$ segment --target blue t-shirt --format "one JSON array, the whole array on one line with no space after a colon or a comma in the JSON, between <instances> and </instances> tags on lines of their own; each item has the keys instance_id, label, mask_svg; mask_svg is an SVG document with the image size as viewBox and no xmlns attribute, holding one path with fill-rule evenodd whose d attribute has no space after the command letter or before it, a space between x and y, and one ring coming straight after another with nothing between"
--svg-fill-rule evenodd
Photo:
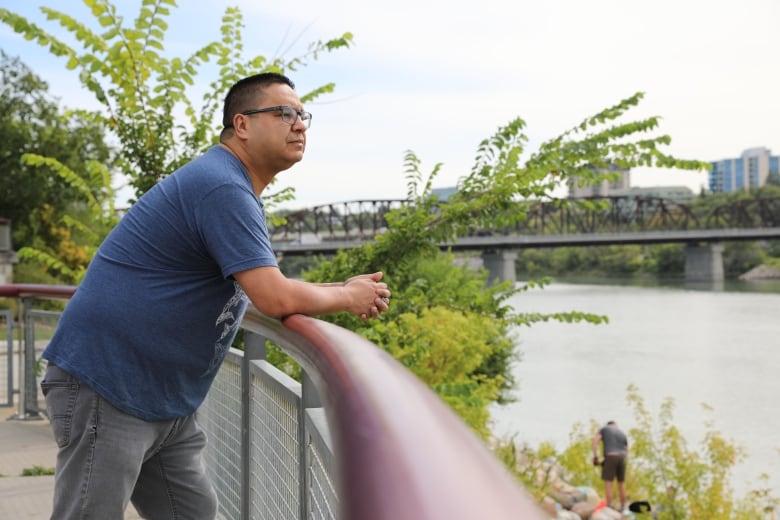
<instances>
[{"instance_id":1,"label":"blue t-shirt","mask_svg":"<svg viewBox=\"0 0 780 520\"><path fill-rule=\"evenodd\" d=\"M261 266L278 266L268 236L262 202L255 196L247 172L238 159L218 145L170 175L141 197L102 243L83 280L62 315L56 332L42 356L69 372L121 410L145 420L162 420L191 415L200 406L236 333L249 301L232 277L234 273Z\"/></svg>"}]
</instances>

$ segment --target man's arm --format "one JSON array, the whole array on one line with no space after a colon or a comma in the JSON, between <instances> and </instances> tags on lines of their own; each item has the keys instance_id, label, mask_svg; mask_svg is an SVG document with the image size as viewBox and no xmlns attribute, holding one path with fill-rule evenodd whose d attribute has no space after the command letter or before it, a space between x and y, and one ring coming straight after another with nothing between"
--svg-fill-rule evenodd
<instances>
[{"instance_id":1,"label":"man's arm","mask_svg":"<svg viewBox=\"0 0 780 520\"><path fill-rule=\"evenodd\" d=\"M593 464L598 466L598 450L599 442L601 441L602 437L600 433L598 433L593 437L592 442Z\"/></svg>"},{"instance_id":2,"label":"man's arm","mask_svg":"<svg viewBox=\"0 0 780 520\"><path fill-rule=\"evenodd\" d=\"M338 287L343 286L351 281L356 280L362 278L373 278L377 273L371 274L363 274L354 276L350 278L343 282L312 282L312 284L321 287Z\"/></svg>"},{"instance_id":3,"label":"man's arm","mask_svg":"<svg viewBox=\"0 0 780 520\"><path fill-rule=\"evenodd\" d=\"M391 297L386 284L380 281L382 277L381 272L353 277L343 283L325 284L314 284L285 277L277 267L267 266L237 272L234 276L255 307L265 315L278 318L298 313L308 315L321 315L345 311L362 318L375 317L389 308L382 299Z\"/></svg>"}]
</instances>

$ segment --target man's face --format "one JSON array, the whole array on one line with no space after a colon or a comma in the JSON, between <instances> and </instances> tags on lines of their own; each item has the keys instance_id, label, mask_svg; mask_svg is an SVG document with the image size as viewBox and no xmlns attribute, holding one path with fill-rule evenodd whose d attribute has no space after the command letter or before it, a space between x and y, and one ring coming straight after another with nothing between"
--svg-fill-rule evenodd
<instances>
[{"instance_id":1,"label":"man's face","mask_svg":"<svg viewBox=\"0 0 780 520\"><path fill-rule=\"evenodd\" d=\"M247 151L254 166L260 170L271 170L274 174L287 169L302 159L305 150L307 125L296 113L293 124L284 121L280 110L244 115L245 121ZM297 95L289 86L282 84L272 84L264 89L262 99L254 109L260 109L277 106L290 106L299 111L304 110Z\"/></svg>"}]
</instances>

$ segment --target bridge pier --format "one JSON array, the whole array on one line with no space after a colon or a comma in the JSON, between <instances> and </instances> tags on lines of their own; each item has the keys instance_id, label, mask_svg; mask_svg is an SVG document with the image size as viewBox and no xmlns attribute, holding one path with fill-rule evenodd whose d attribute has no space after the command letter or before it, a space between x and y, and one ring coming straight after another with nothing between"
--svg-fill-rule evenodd
<instances>
[{"instance_id":1,"label":"bridge pier","mask_svg":"<svg viewBox=\"0 0 780 520\"><path fill-rule=\"evenodd\" d=\"M709 243L702 245L688 243L685 248L685 278L687 282L722 282L724 279L724 272L722 254L724 248L721 243Z\"/></svg>"},{"instance_id":2,"label":"bridge pier","mask_svg":"<svg viewBox=\"0 0 780 520\"><path fill-rule=\"evenodd\" d=\"M486 250L481 253L484 267L488 270L489 274L488 282L492 283L497 279L500 281L516 281L516 268L515 263L518 256L517 251L507 250Z\"/></svg>"}]
</instances>

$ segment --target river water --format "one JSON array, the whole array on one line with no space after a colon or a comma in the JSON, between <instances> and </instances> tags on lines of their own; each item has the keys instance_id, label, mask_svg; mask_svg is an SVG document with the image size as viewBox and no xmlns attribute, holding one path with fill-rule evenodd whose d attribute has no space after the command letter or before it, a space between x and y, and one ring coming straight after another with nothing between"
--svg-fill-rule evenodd
<instances>
[{"instance_id":1,"label":"river water","mask_svg":"<svg viewBox=\"0 0 780 520\"><path fill-rule=\"evenodd\" d=\"M758 475L767 472L775 496L780 496L780 342L780 284L769 282L749 285L739 284L706 290L670 286L658 287L558 283L517 295L509 302L519 311L548 313L575 310L609 316L609 324L600 325L548 322L518 329L516 342L522 359L512 368L518 381L517 402L492 408L493 432L501 436L515 435L515 440L536 447L541 441L550 441L559 449L566 447L574 423L589 424L591 419L601 423L614 419L626 431L633 426L634 416L626 401L628 384L635 385L656 423L660 404L669 396L675 401L674 421L692 448L700 446L709 420L727 439L747 449L748 459L732 471L732 484L738 495L759 486ZM703 403L713 408L706 412Z\"/></svg>"}]
</instances>

